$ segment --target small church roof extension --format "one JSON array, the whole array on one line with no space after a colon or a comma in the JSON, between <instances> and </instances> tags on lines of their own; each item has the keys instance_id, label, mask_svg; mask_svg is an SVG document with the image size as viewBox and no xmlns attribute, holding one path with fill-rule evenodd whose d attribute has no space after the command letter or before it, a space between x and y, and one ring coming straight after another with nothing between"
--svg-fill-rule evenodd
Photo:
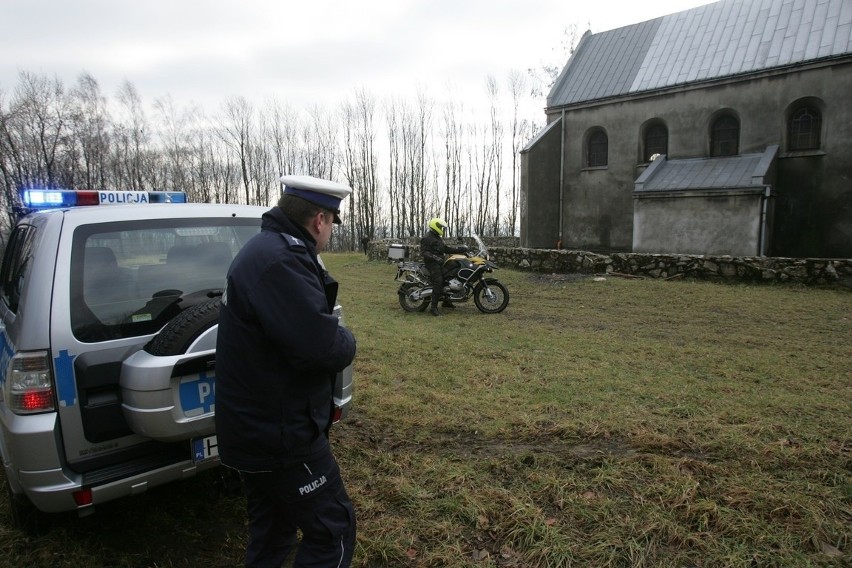
<instances>
[{"instance_id":1,"label":"small church roof extension","mask_svg":"<svg viewBox=\"0 0 852 568\"><path fill-rule=\"evenodd\" d=\"M669 160L662 156L653 161L650 165L635 182L634 192L672 192L718 190L753 190L761 192L769 183L768 177L772 161L776 158L779 146L771 145L762 153L748 154L724 157Z\"/></svg>"},{"instance_id":2,"label":"small church roof extension","mask_svg":"<svg viewBox=\"0 0 852 568\"><path fill-rule=\"evenodd\" d=\"M852 0L723 0L713 3L628 26L595 34L586 32L548 95L547 104L551 108L658 90L682 85L787 67L852 55Z\"/></svg>"}]
</instances>

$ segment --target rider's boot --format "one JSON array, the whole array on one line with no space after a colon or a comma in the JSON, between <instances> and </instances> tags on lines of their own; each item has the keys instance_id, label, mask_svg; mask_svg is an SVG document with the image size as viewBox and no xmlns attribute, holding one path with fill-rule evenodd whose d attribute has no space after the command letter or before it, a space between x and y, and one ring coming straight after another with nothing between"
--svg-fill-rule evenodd
<instances>
[{"instance_id":1,"label":"rider's boot","mask_svg":"<svg viewBox=\"0 0 852 568\"><path fill-rule=\"evenodd\" d=\"M430 313L434 316L441 316L443 315L438 306L438 301L437 297L433 298L433 299L431 303Z\"/></svg>"}]
</instances>

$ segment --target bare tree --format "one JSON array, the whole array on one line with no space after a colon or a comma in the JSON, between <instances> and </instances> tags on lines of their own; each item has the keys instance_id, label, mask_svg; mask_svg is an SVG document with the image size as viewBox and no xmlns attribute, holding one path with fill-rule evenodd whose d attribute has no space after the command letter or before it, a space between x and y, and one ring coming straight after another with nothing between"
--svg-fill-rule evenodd
<instances>
[{"instance_id":1,"label":"bare tree","mask_svg":"<svg viewBox=\"0 0 852 568\"><path fill-rule=\"evenodd\" d=\"M121 86L117 95L121 111L115 130L116 134L116 144L113 148L114 155L113 166L117 177L116 182L119 187L123 185L133 190L141 191L153 186L155 179L149 159L149 152L150 130L139 93L130 81L125 81Z\"/></svg>"},{"instance_id":2,"label":"bare tree","mask_svg":"<svg viewBox=\"0 0 852 568\"><path fill-rule=\"evenodd\" d=\"M258 129L258 136L259 142L253 145L251 159L249 163L251 177L254 181L254 204L269 205L275 188L277 188L278 180L276 175L274 154L271 146L262 142L268 139L271 125L267 122L265 114L261 114Z\"/></svg>"},{"instance_id":3,"label":"bare tree","mask_svg":"<svg viewBox=\"0 0 852 568\"><path fill-rule=\"evenodd\" d=\"M409 203L406 191L408 184L402 140L402 125L405 120L404 114L405 110L403 101L396 99L389 99L386 104L386 112L388 147L388 189L391 209L390 216L390 234L402 236L409 233L407 221L408 217Z\"/></svg>"},{"instance_id":4,"label":"bare tree","mask_svg":"<svg viewBox=\"0 0 852 568\"><path fill-rule=\"evenodd\" d=\"M337 157L336 141L337 131L336 121L319 105L313 105L309 110L309 121L302 126L302 167L305 174L326 179L333 179Z\"/></svg>"},{"instance_id":5,"label":"bare tree","mask_svg":"<svg viewBox=\"0 0 852 568\"><path fill-rule=\"evenodd\" d=\"M16 203L16 188L22 188L25 175L25 158L26 154L22 148L23 142L18 124L18 110L11 105L7 111L4 93L0 92L0 151L0 167L2 172L4 185L4 193L6 197L6 203L10 205Z\"/></svg>"},{"instance_id":6,"label":"bare tree","mask_svg":"<svg viewBox=\"0 0 852 568\"><path fill-rule=\"evenodd\" d=\"M268 112L269 128L267 132L268 136L267 143L271 144L277 175L295 174L298 170L298 148L297 133L299 129L297 115L293 109L287 105L282 105L276 98L269 103Z\"/></svg>"},{"instance_id":7,"label":"bare tree","mask_svg":"<svg viewBox=\"0 0 852 568\"><path fill-rule=\"evenodd\" d=\"M221 185L216 177L219 170L215 148L216 138L211 133L209 129L201 125L204 121L202 109L195 109L193 116L194 127L190 130L187 141L190 158L192 186L186 190L191 201L211 203L224 201L219 191Z\"/></svg>"},{"instance_id":8,"label":"bare tree","mask_svg":"<svg viewBox=\"0 0 852 568\"><path fill-rule=\"evenodd\" d=\"M220 124L219 135L221 139L236 157L241 177L244 194L244 203L252 204L252 180L250 176L251 169L249 163L253 156L253 131L252 120L254 111L252 106L243 96L235 96L230 98L225 102Z\"/></svg>"},{"instance_id":9,"label":"bare tree","mask_svg":"<svg viewBox=\"0 0 852 568\"><path fill-rule=\"evenodd\" d=\"M391 160L394 177L391 183L395 184L399 212L402 213L400 220L400 230L410 236L418 234L426 220L436 214L438 208L434 172L434 157L431 150L431 136L434 102L421 91L418 95L417 105L414 109L402 102L395 103L389 111L389 138L391 142Z\"/></svg>"},{"instance_id":10,"label":"bare tree","mask_svg":"<svg viewBox=\"0 0 852 568\"><path fill-rule=\"evenodd\" d=\"M79 148L81 164L79 164L80 171L79 181L74 184L91 189L106 189L111 183L109 176L109 152L111 139L110 134L112 119L107 108L106 99L101 92L99 85L93 76L86 73L79 75L75 88L71 90L71 138L76 141L75 147Z\"/></svg>"},{"instance_id":11,"label":"bare tree","mask_svg":"<svg viewBox=\"0 0 852 568\"><path fill-rule=\"evenodd\" d=\"M25 184L50 187L64 185L67 179L59 179L61 161L64 157L60 149L65 142L70 112L68 101L63 85L58 78L51 79L23 71L19 76L21 81L16 91L16 109L13 114L17 120L20 144L18 148L27 152L26 165L21 181Z\"/></svg>"},{"instance_id":12,"label":"bare tree","mask_svg":"<svg viewBox=\"0 0 852 568\"><path fill-rule=\"evenodd\" d=\"M472 210L472 228L478 235L485 235L488 223L489 209L489 191L492 183L493 167L493 153L490 147L489 138L489 126L474 124L469 126L472 143L468 150L472 171L473 180L471 200Z\"/></svg>"},{"instance_id":13,"label":"bare tree","mask_svg":"<svg viewBox=\"0 0 852 568\"><path fill-rule=\"evenodd\" d=\"M459 120L459 115L464 113L462 105L450 100L444 105L442 115L443 121L441 133L443 139L444 179L445 190L443 204L441 208L444 219L454 226L457 234L461 234L465 229L463 216L461 212L462 199L464 190L464 180L463 145L464 129Z\"/></svg>"},{"instance_id":14,"label":"bare tree","mask_svg":"<svg viewBox=\"0 0 852 568\"><path fill-rule=\"evenodd\" d=\"M21 178L19 173L21 169L20 156L15 147L15 140L11 132L12 115L10 110L7 110L5 93L0 89L0 176L2 176L2 194L0 194L0 204L4 209L5 215L0 216L0 244L5 248L6 238L15 221L14 207L18 204L18 196L17 191L20 186L17 181Z\"/></svg>"},{"instance_id":15,"label":"bare tree","mask_svg":"<svg viewBox=\"0 0 852 568\"><path fill-rule=\"evenodd\" d=\"M193 193L192 172L191 162L192 156L189 139L190 135L189 129L192 116L192 111L178 111L170 95L154 100L154 108L156 116L159 120L158 129L160 153L164 170L161 176L164 187L154 189L171 189L180 188L189 193Z\"/></svg>"},{"instance_id":16,"label":"bare tree","mask_svg":"<svg viewBox=\"0 0 852 568\"><path fill-rule=\"evenodd\" d=\"M544 97L554 84L560 73L573 53L580 39L580 34L576 23L573 23L563 29L560 45L552 50L552 55L549 61L543 62L537 67L526 70L531 78L530 94L535 97Z\"/></svg>"},{"instance_id":17,"label":"bare tree","mask_svg":"<svg viewBox=\"0 0 852 568\"><path fill-rule=\"evenodd\" d=\"M343 174L349 185L355 189L348 205L355 215L350 215L349 226L352 237L358 235L370 239L374 238L379 210L378 191L379 187L378 174L378 159L376 145L376 100L365 91L361 90L356 93L354 103L346 102L341 106L342 129L342 154ZM355 243L351 242L350 247L354 248Z\"/></svg>"},{"instance_id":18,"label":"bare tree","mask_svg":"<svg viewBox=\"0 0 852 568\"><path fill-rule=\"evenodd\" d=\"M240 203L240 188L242 185L241 168L239 162L233 160L227 147L221 144L213 146L216 152L213 162L215 170L214 177L218 182L217 186L218 202L225 203Z\"/></svg>"},{"instance_id":19,"label":"bare tree","mask_svg":"<svg viewBox=\"0 0 852 568\"><path fill-rule=\"evenodd\" d=\"M511 149L512 153L511 164L511 200L509 213L507 217L507 235L515 236L519 204L520 170L519 155L525 141L524 136L524 127L519 115L520 102L523 95L527 90L527 84L524 75L516 70L512 70L508 77L508 86L512 102L511 135Z\"/></svg>"},{"instance_id":20,"label":"bare tree","mask_svg":"<svg viewBox=\"0 0 852 568\"><path fill-rule=\"evenodd\" d=\"M493 76L489 76L486 84L490 102L490 137L489 144L491 155L491 167L493 171L493 192L491 191L492 187L488 188L488 193L493 195L495 208L491 220L491 235L495 236L499 235L499 226L501 207L501 182L503 171L503 128L499 108L499 91L497 81Z\"/></svg>"}]
</instances>

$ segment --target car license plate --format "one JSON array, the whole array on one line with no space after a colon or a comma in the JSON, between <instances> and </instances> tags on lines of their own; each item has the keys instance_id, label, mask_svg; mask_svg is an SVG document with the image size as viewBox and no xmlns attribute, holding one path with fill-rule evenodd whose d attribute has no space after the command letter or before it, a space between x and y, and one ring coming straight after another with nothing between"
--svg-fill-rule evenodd
<instances>
[{"instance_id":1,"label":"car license plate","mask_svg":"<svg viewBox=\"0 0 852 568\"><path fill-rule=\"evenodd\" d=\"M193 462L197 463L218 457L217 435L213 435L203 438L193 439L192 442Z\"/></svg>"}]
</instances>

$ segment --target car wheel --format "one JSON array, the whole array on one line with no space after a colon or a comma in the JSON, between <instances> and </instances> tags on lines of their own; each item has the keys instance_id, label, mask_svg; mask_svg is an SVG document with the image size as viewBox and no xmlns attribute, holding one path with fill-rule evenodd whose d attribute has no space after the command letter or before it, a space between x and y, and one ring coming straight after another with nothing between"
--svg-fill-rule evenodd
<instances>
[{"instance_id":1,"label":"car wheel","mask_svg":"<svg viewBox=\"0 0 852 568\"><path fill-rule=\"evenodd\" d=\"M153 355L160 356L179 355L185 353L195 340L204 332L218 323L219 308L221 304L221 298L217 297L186 309L167 323L159 333L144 347L145 351Z\"/></svg>"}]
</instances>

